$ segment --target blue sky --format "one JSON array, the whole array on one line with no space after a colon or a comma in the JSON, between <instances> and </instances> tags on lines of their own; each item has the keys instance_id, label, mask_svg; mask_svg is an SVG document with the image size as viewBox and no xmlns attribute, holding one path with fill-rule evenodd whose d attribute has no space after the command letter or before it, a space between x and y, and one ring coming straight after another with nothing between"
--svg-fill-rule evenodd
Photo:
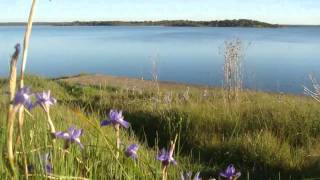
<instances>
[{"instance_id":1,"label":"blue sky","mask_svg":"<svg viewBox=\"0 0 320 180\"><path fill-rule=\"evenodd\" d=\"M83 20L87 21L92 20L147 20L178 19L201 20L212 20L235 19L245 18L281 24L315 24L320 25L320 0L51 0L38 0L37 3L35 21L68 21ZM26 21L28 14L31 0L0 0L0 22L17 22Z\"/></svg>"}]
</instances>

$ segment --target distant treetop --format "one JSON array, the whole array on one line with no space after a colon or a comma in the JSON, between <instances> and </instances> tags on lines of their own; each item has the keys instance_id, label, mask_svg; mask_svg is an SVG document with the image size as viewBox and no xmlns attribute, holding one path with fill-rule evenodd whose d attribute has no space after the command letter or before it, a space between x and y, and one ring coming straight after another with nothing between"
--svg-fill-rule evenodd
<instances>
[{"instance_id":1,"label":"distant treetop","mask_svg":"<svg viewBox=\"0 0 320 180\"><path fill-rule=\"evenodd\" d=\"M252 27L265 28L269 28L282 27L277 24L271 24L254 20L242 19L238 20L224 20L206 21L202 21L180 20L172 20L150 21L84 21L62 22L37 22L33 24L38 25L44 25L65 26L162 26L185 27ZM23 25L26 23L0 23L0 25Z\"/></svg>"}]
</instances>

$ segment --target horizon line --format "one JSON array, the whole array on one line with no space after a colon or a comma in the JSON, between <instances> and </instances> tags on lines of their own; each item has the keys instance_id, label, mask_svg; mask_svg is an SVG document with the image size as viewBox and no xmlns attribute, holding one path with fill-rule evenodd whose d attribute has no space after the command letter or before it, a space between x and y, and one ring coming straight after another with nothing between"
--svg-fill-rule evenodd
<instances>
[{"instance_id":1,"label":"horizon line","mask_svg":"<svg viewBox=\"0 0 320 180\"><path fill-rule=\"evenodd\" d=\"M257 20L253 19L246 19L240 18L242 19L233 19L215 20L199 20L181 19L170 19L152 20L75 20L57 21L34 21L34 23L63 23L82 22L151 22L170 21L183 21L202 22L219 21L244 20L248 20L261 22L266 23L273 25L292 26L320 26L320 24L282 24L272 23L264 21ZM9 24L18 23L25 24L28 22L26 21L0 21L0 24Z\"/></svg>"}]
</instances>

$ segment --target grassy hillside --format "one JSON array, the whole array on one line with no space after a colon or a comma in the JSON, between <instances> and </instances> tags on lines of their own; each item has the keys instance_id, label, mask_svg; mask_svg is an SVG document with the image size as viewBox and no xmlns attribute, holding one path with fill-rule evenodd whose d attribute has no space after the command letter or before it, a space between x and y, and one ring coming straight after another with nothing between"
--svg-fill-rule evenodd
<instances>
[{"instance_id":1,"label":"grassy hillside","mask_svg":"<svg viewBox=\"0 0 320 180\"><path fill-rule=\"evenodd\" d=\"M171 167L169 171L170 179L179 179L181 171L201 171L201 175L205 177L218 177L219 172L231 163L241 170L243 179L288 179L313 178L320 177L320 144L319 140L320 130L320 105L308 97L247 91L242 93L239 102L227 103L225 92L220 89L167 83L160 83L158 88L157 84L147 81L98 76L81 76L56 80L48 80L36 77L29 77L26 84L30 86L35 91L51 89L53 95L58 99L59 105L52 108L52 117L57 129L65 130L71 123L86 130L82 140L86 147L82 152L75 144L67 155L57 148L63 146L59 139L56 146L52 148L48 137L44 139L46 132L45 114L39 109L32 112L33 117L27 116L25 131L25 135L29 161L37 165L37 174L41 174L39 163L39 154L53 149L53 155L54 173L65 176L78 176L96 179L111 179L118 177L125 179L159 179L161 175L161 164L154 159L158 148L167 147L169 140L173 138L175 134L179 134L178 149L177 153L179 166ZM123 142L138 142L143 147L139 150L140 160L136 163L122 156L117 163L111 152L115 153L114 142L114 130L110 127L99 128L99 123L112 108L123 109L125 118L133 125L129 131L122 130ZM6 86L5 82L1 80L1 110L1 141L4 143L5 133L6 103L5 92ZM0 172L6 172L3 163L0 163Z\"/></svg>"},{"instance_id":2,"label":"grassy hillside","mask_svg":"<svg viewBox=\"0 0 320 180\"><path fill-rule=\"evenodd\" d=\"M88 114L84 111L85 107L78 106L75 102L81 99L76 92L72 93L72 86L68 87L56 82L36 77L27 77L27 83L35 93L50 88L53 94L58 100L58 104L51 108L51 115L57 130L65 131L69 127L73 125L84 130L84 135L80 138L85 147L82 151L76 144L72 144L67 152L63 150L63 140L57 139L53 147L50 135L47 129L46 115L41 108L37 108L32 111L32 117L26 114L24 133L29 169L32 179L47 179L45 173L41 159L45 154L50 152L53 166L53 173L51 177L66 179L82 179L86 178L91 179L161 179L161 162L156 159L158 148L148 147L144 141L140 141L135 135L132 129L120 131L122 140L120 157L118 162L114 156L116 153L114 128L110 127L100 127L100 122L108 116L99 116L95 113ZM6 117L7 97L6 92L7 86L6 81L2 79L0 82L0 119L1 123L0 138L1 157L3 157L0 164L0 175L1 179L6 179L10 177L10 174L6 167L6 154L5 150L6 130ZM195 171L202 168L198 163L190 162L191 158L183 158L178 153L174 155L180 165L170 167L169 174L169 178L174 179L180 176L180 172L184 170ZM140 147L138 153L139 159L135 161L125 156L124 151L127 145L137 143ZM21 141L16 141L15 145L17 153L17 159L19 179L23 179L23 163L21 145ZM88 87L88 96L91 91ZM15 131L18 132L18 127Z\"/></svg>"}]
</instances>

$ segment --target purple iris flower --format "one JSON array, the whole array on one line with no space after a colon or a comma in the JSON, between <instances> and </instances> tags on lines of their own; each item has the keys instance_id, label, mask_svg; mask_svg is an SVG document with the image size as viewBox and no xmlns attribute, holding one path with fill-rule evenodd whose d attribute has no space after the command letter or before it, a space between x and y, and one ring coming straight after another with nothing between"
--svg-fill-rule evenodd
<instances>
[{"instance_id":1,"label":"purple iris flower","mask_svg":"<svg viewBox=\"0 0 320 180\"><path fill-rule=\"evenodd\" d=\"M18 43L17 43L14 48L15 48L16 53L19 54L21 50L21 45Z\"/></svg>"},{"instance_id":2,"label":"purple iris flower","mask_svg":"<svg viewBox=\"0 0 320 180\"><path fill-rule=\"evenodd\" d=\"M220 177L221 176L228 179L229 180L235 180L241 176L241 172L237 172L236 174L236 169L235 169L233 164L230 164L225 171L220 173Z\"/></svg>"},{"instance_id":3,"label":"purple iris flower","mask_svg":"<svg viewBox=\"0 0 320 180\"><path fill-rule=\"evenodd\" d=\"M22 88L17 91L13 100L13 104L14 106L23 105L29 110L32 108L31 95L32 97L31 89L27 87L24 87Z\"/></svg>"},{"instance_id":4,"label":"purple iris flower","mask_svg":"<svg viewBox=\"0 0 320 180\"><path fill-rule=\"evenodd\" d=\"M70 143L74 142L78 144L82 150L84 148L83 144L80 142L80 138L79 137L83 134L83 130L81 129L77 129L74 127L70 127L67 132L61 132L63 131L55 132L55 134L56 138L60 138L64 139L66 143L65 145L65 149L67 149L68 148Z\"/></svg>"},{"instance_id":5,"label":"purple iris flower","mask_svg":"<svg viewBox=\"0 0 320 180\"><path fill-rule=\"evenodd\" d=\"M36 100L36 101L34 105L34 107L37 105L41 105L43 109L44 107L45 109L45 107L53 105L57 103L57 100L51 96L51 94L50 89L48 92L44 92L38 93L35 94Z\"/></svg>"},{"instance_id":6,"label":"purple iris flower","mask_svg":"<svg viewBox=\"0 0 320 180\"><path fill-rule=\"evenodd\" d=\"M192 172L189 172L185 174L185 177L183 173L181 173L181 180L191 180L192 176ZM201 180L200 176L200 172L198 172L194 175L193 180Z\"/></svg>"},{"instance_id":7,"label":"purple iris flower","mask_svg":"<svg viewBox=\"0 0 320 180\"><path fill-rule=\"evenodd\" d=\"M171 152L168 152L164 149L161 150L163 151L160 151L157 157L157 159L161 161L163 166L167 166L171 163L174 163L172 164L177 165L177 163L172 156L173 155L169 153Z\"/></svg>"},{"instance_id":8,"label":"purple iris flower","mask_svg":"<svg viewBox=\"0 0 320 180\"><path fill-rule=\"evenodd\" d=\"M117 110L110 110L109 115L109 120L105 120L101 121L101 126L106 126L111 124L114 125L118 124L125 128L129 128L130 124L126 121L125 121L121 111L118 112Z\"/></svg>"},{"instance_id":9,"label":"purple iris flower","mask_svg":"<svg viewBox=\"0 0 320 180\"><path fill-rule=\"evenodd\" d=\"M48 153L44 154L41 158L41 162L43 166L46 173L49 174L53 172L53 168L51 163L50 162L50 155L51 154Z\"/></svg>"},{"instance_id":10,"label":"purple iris flower","mask_svg":"<svg viewBox=\"0 0 320 180\"><path fill-rule=\"evenodd\" d=\"M27 166L28 171L29 173L33 173L35 169L34 167L35 166L31 164Z\"/></svg>"},{"instance_id":11,"label":"purple iris flower","mask_svg":"<svg viewBox=\"0 0 320 180\"><path fill-rule=\"evenodd\" d=\"M125 152L125 155L128 157L130 157L134 159L137 159L138 155L137 156L137 152L139 148L140 147L136 144L132 144L128 146Z\"/></svg>"},{"instance_id":12,"label":"purple iris flower","mask_svg":"<svg viewBox=\"0 0 320 180\"><path fill-rule=\"evenodd\" d=\"M192 178L192 172L189 172L185 174L185 177L183 173L181 173L181 180L191 180ZM193 180L201 180L200 176L200 172L197 172L194 177Z\"/></svg>"}]
</instances>

